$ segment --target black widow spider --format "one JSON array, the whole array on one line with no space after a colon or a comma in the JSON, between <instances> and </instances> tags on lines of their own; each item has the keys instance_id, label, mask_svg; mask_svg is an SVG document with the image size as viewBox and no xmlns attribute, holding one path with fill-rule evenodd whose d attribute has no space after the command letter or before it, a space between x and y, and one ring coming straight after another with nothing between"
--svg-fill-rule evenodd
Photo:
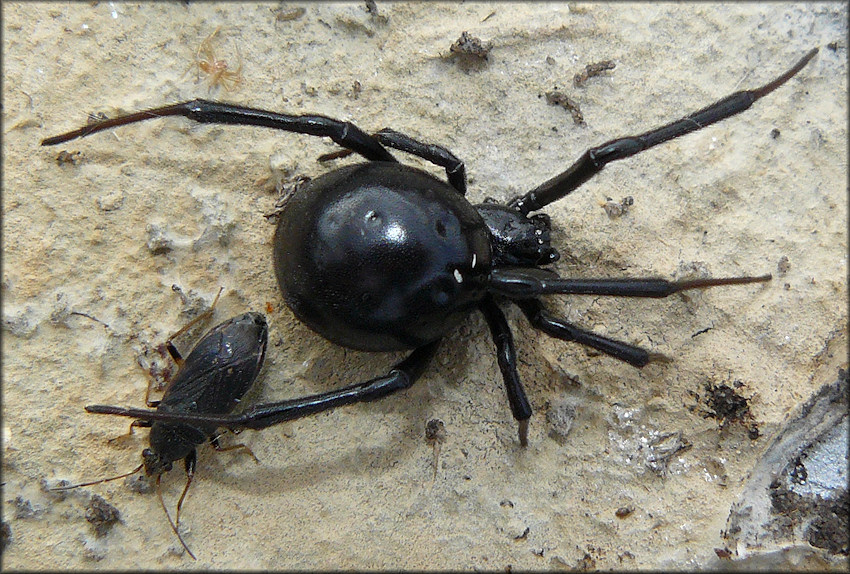
<instances>
[{"instance_id":1,"label":"black widow spider","mask_svg":"<svg viewBox=\"0 0 850 574\"><path fill-rule=\"evenodd\" d=\"M588 150L567 170L504 205L489 202L473 206L466 199L465 164L445 148L422 142L387 128L370 135L350 123L318 115L288 115L204 100L195 100L108 119L43 141L41 145L53 145L115 127L149 119L177 115L204 123L254 125L328 138L371 162L335 169L307 183L289 199L280 216L274 242L274 261L277 278L287 304L301 321L331 342L366 351L414 350L386 375L340 389L301 398L253 406L236 415L170 413L99 405L86 406L88 412L135 417L139 419L258 429L348 404L375 400L411 386L422 375L443 336L475 309L482 311L492 335L513 416L519 423L519 442L526 447L531 407L518 376L513 336L497 300L506 299L516 303L534 327L555 338L581 343L639 368L663 356L590 332L549 313L538 297L550 294L579 294L662 298L683 290L770 281L771 275L671 281L655 278L607 279L570 279L540 267L559 259L549 237L550 221L545 214L528 215L568 195L613 161L622 159L742 112L797 74L819 51L814 48L788 71L758 89L739 91L683 118L638 135L616 139ZM448 184L419 169L399 164L386 147L416 155L446 170Z\"/></svg>"}]
</instances>

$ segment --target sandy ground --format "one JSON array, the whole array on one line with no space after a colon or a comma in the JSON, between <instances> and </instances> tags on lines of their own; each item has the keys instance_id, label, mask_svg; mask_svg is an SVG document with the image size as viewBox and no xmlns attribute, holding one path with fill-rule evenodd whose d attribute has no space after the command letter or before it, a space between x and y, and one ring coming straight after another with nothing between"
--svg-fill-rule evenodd
<instances>
[{"instance_id":1,"label":"sandy ground","mask_svg":"<svg viewBox=\"0 0 850 574\"><path fill-rule=\"evenodd\" d=\"M270 4L3 3L3 518L12 533L2 557L4 569L244 568L265 569L422 569L689 568L723 566L716 554L730 506L783 420L846 362L847 292L847 4L659 4L379 3L377 16L360 3ZM584 327L667 354L674 361L638 369L535 332L514 307L507 310L518 343L521 374L534 408L528 449L519 447L486 326L478 314L450 335L423 379L408 391L376 404L355 406L239 436L260 459L200 448L198 473L181 515L181 531L199 560L184 555L153 494L137 494L121 480L57 495L43 489L63 479L78 482L125 472L137 465L148 431L118 442L129 420L85 414L86 403L142 406L148 378L138 363L224 288L214 321L252 309L268 313L270 352L255 400L274 400L327 390L384 373L399 356L353 352L331 345L298 323L279 296L271 265L275 177L316 176L332 168L314 159L337 148L327 140L255 128L199 125L180 118L146 122L48 149L39 140L84 125L88 114L117 114L203 96L289 113L318 113L353 121L369 132L387 126L451 148L468 166L471 200L509 199L558 173L590 146L666 123L739 89L761 86L792 65L813 46L822 50L805 70L743 115L611 166L577 192L547 209L563 256L554 268L568 276L682 276L695 269L715 276L774 273L770 284L716 289L658 300L550 297L550 309ZM221 26L211 45L232 71L241 59L243 82L229 91L198 82L192 65L201 42ZM725 425L705 415L709 385L727 384L749 401L752 423ZM446 57L463 30L493 44L487 61L466 62ZM119 510L121 521L99 538L84 516L94 493ZM581 105L585 126L542 96L556 87ZM571 79L589 63L612 59L617 67L575 88ZM446 425L435 477L435 449L424 437L425 422L437 418ZM184 482L181 464L162 481L171 512ZM610 219L601 203L634 198L627 215ZM557 415L576 410L568 436Z\"/></svg>"}]
</instances>

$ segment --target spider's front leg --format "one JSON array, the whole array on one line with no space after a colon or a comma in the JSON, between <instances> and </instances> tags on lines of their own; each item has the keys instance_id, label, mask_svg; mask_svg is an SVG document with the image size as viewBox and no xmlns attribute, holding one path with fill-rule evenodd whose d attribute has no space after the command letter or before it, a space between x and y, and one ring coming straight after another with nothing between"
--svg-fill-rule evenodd
<instances>
[{"instance_id":1,"label":"spider's front leg","mask_svg":"<svg viewBox=\"0 0 850 574\"><path fill-rule=\"evenodd\" d=\"M567 294L656 298L662 298L681 291L727 285L738 285L767 282L771 279L771 275L700 279L673 281L655 278L599 279L575 279L563 278L551 271L541 268L495 268L489 273L488 291L507 297L520 307L534 327L553 337L566 341L573 341L590 347L639 368L651 363L668 360L664 355L649 352L638 347L584 330L550 314L536 297L548 294Z\"/></svg>"},{"instance_id":2,"label":"spider's front leg","mask_svg":"<svg viewBox=\"0 0 850 574\"><path fill-rule=\"evenodd\" d=\"M694 113L655 129L633 136L629 136L613 140L588 150L572 165L565 171L540 185L522 196L517 197L510 201L508 205L525 214L541 209L547 205L566 196L598 173L610 162L626 158L665 142L698 130L747 110L754 102L770 93L785 83L805 67L818 51L816 47L810 51L790 69L772 81L757 89L736 92Z\"/></svg>"},{"instance_id":3,"label":"spider's front leg","mask_svg":"<svg viewBox=\"0 0 850 574\"><path fill-rule=\"evenodd\" d=\"M591 295L654 298L664 298L681 291L719 286L738 285L767 282L773 279L771 275L713 278L673 281L657 278L591 279L580 279L564 278L551 271L538 268L497 268L492 270L488 278L487 288L489 292L517 300L534 298L541 295L556 294Z\"/></svg>"},{"instance_id":4,"label":"spider's front leg","mask_svg":"<svg viewBox=\"0 0 850 574\"><path fill-rule=\"evenodd\" d=\"M330 138L339 145L372 161L396 161L394 157L374 138L353 124L321 115L288 115L252 108L242 107L225 103L198 99L167 106L146 110L97 122L60 135L44 139L40 145L44 146L61 144L76 138L90 135L108 129L141 121L167 116L182 116L200 123L247 125L265 127L303 134Z\"/></svg>"}]
</instances>

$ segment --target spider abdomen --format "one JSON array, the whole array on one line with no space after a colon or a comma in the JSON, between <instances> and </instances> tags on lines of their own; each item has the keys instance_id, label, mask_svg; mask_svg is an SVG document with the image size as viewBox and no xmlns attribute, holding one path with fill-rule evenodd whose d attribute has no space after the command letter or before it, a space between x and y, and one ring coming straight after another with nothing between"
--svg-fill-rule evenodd
<instances>
[{"instance_id":1,"label":"spider abdomen","mask_svg":"<svg viewBox=\"0 0 850 574\"><path fill-rule=\"evenodd\" d=\"M486 225L476 209L453 187L421 170L391 162L375 162L341 168L309 182L286 203L275 234L274 259L276 275L287 304L301 321L331 342L360 350L385 351L415 348L438 339L470 313L485 294L484 282L491 266L491 247Z\"/></svg>"}]
</instances>

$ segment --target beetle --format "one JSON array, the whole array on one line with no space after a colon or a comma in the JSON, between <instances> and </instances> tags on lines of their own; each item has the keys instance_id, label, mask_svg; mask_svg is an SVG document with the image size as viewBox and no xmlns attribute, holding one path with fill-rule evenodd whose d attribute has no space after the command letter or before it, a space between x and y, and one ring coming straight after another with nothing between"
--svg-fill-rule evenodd
<instances>
[{"instance_id":1,"label":"beetle","mask_svg":"<svg viewBox=\"0 0 850 574\"><path fill-rule=\"evenodd\" d=\"M467 201L465 164L448 149L421 141L387 128L370 135L351 123L319 115L289 115L201 99L141 111L95 123L42 141L42 145L55 145L115 127L164 116L182 116L200 123L249 125L330 138L345 149L336 156L354 152L369 162L338 168L312 180L295 192L283 208L275 233L273 258L276 276L285 301L299 320L334 344L374 352L413 350L384 376L304 398L257 405L237 415L166 413L97 405L85 407L90 412L170 421L216 424L233 429L259 429L343 405L376 400L413 385L426 368L443 337L476 309L484 315L492 336L511 411L518 424L519 444L526 446L532 410L518 375L514 339L499 302L506 300L516 304L534 327L553 337L582 344L639 368L664 356L583 329L547 311L539 297L547 294L570 294L659 298L690 289L768 282L771 274L672 281L656 278L602 279L568 279L542 267L559 259L558 250L550 244L550 217L536 212L574 191L610 164L740 113L799 73L818 52L815 47L779 77L756 89L739 91L678 120L637 135L619 138L589 149L565 171L504 204L490 202L474 205ZM416 168L399 164L388 148L415 155L446 170L446 182Z\"/></svg>"},{"instance_id":2,"label":"beetle","mask_svg":"<svg viewBox=\"0 0 850 574\"><path fill-rule=\"evenodd\" d=\"M145 401L149 407L156 407L155 413L187 413L226 414L233 411L252 387L263 365L268 339L268 326L264 315L253 312L244 313L221 323L209 330L196 344L184 360L172 342L196 323L212 313L212 307L169 338L165 346L180 369L168 385L159 401ZM242 444L223 447L218 443L217 424L205 422L152 421L150 417L142 417L133 422L131 427L150 427L149 447L142 451L142 463L131 471L114 477L68 486L57 487L52 490L67 490L84 486L89 486L130 476L143 469L147 477L155 477L158 498L172 529L189 555L195 557L178 532L180 509L193 479L197 460L196 447L209 440L216 450L245 449L253 456L249 448ZM160 482L163 473L171 470L173 463L183 459L187 480L176 507L175 520L172 521L162 497Z\"/></svg>"}]
</instances>

